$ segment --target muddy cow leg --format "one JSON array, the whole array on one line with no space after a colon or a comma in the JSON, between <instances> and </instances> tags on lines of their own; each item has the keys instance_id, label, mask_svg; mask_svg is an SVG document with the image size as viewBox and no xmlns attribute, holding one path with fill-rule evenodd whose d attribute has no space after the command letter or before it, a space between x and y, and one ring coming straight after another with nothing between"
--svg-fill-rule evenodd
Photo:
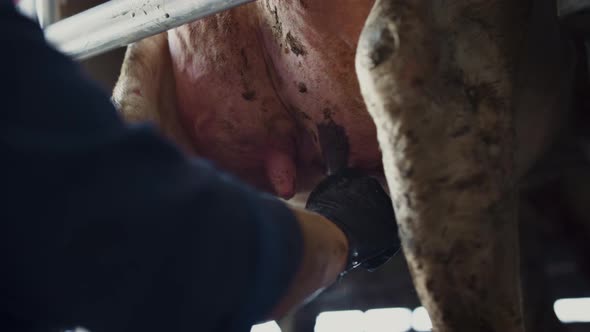
<instances>
[{"instance_id":1,"label":"muddy cow leg","mask_svg":"<svg viewBox=\"0 0 590 332\"><path fill-rule=\"evenodd\" d=\"M357 71L365 102L376 124L386 175L398 217L403 248L421 301L430 313L435 330L440 332L461 331L523 331L523 325L520 301L514 159L512 99L512 83L517 50L522 42L524 33L522 25L529 11L528 4L518 0L476 0L421 1L377 0L360 39L357 55Z\"/></svg>"}]
</instances>

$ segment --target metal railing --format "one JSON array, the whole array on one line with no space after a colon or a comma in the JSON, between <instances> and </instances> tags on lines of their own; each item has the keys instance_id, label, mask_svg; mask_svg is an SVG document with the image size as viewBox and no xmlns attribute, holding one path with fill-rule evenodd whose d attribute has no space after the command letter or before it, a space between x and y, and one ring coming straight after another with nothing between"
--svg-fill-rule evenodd
<instances>
[{"instance_id":1,"label":"metal railing","mask_svg":"<svg viewBox=\"0 0 590 332\"><path fill-rule=\"evenodd\" d=\"M137 41L185 24L256 0L112 0L57 22L56 18L58 14L57 0L36 0L36 9L40 24L44 27L47 40L64 53L76 59L82 60Z\"/></svg>"}]
</instances>

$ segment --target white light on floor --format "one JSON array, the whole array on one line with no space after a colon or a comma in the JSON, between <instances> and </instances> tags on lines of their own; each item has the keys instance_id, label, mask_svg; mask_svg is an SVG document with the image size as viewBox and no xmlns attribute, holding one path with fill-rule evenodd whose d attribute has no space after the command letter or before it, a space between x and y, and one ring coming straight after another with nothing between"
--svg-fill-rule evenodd
<instances>
[{"instance_id":1,"label":"white light on floor","mask_svg":"<svg viewBox=\"0 0 590 332\"><path fill-rule=\"evenodd\" d=\"M352 310L348 311L338 311L324 312L319 314L316 319L315 332L332 332L336 331L341 332L364 332L364 313L359 310Z\"/></svg>"},{"instance_id":2,"label":"white light on floor","mask_svg":"<svg viewBox=\"0 0 590 332\"><path fill-rule=\"evenodd\" d=\"M373 309L365 312L365 332L405 332L411 330L412 318L412 311L407 308L384 308L382 309Z\"/></svg>"},{"instance_id":3,"label":"white light on floor","mask_svg":"<svg viewBox=\"0 0 590 332\"><path fill-rule=\"evenodd\" d=\"M582 322L586 323L590 323L590 298L570 298L568 299L561 299L557 300L554 304L554 310L556 315L561 322L566 323L578 323Z\"/></svg>"},{"instance_id":4,"label":"white light on floor","mask_svg":"<svg viewBox=\"0 0 590 332\"><path fill-rule=\"evenodd\" d=\"M432 324L428 313L424 307L419 307L413 310L412 317L412 326L415 331L424 332L432 330Z\"/></svg>"},{"instance_id":5,"label":"white light on floor","mask_svg":"<svg viewBox=\"0 0 590 332\"><path fill-rule=\"evenodd\" d=\"M251 328L251 332L281 332L281 330L279 326L276 322L277 321L271 321L261 324L255 325Z\"/></svg>"},{"instance_id":6,"label":"white light on floor","mask_svg":"<svg viewBox=\"0 0 590 332\"><path fill-rule=\"evenodd\" d=\"M262 324L254 325L250 331L251 332L281 332L281 328L280 328L278 323L273 320L274 321L267 322Z\"/></svg>"},{"instance_id":7,"label":"white light on floor","mask_svg":"<svg viewBox=\"0 0 590 332\"><path fill-rule=\"evenodd\" d=\"M19 10L25 15L32 18L36 19L35 0L23 0L19 1L16 8Z\"/></svg>"}]
</instances>

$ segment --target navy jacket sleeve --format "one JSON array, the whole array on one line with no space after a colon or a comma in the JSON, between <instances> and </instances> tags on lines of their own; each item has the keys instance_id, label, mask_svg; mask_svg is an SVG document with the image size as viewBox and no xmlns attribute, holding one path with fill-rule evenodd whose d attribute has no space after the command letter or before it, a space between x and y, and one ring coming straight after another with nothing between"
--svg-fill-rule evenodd
<instances>
[{"instance_id":1,"label":"navy jacket sleeve","mask_svg":"<svg viewBox=\"0 0 590 332\"><path fill-rule=\"evenodd\" d=\"M0 330L44 330L82 326L94 332L141 331L223 331L248 330L255 321L268 315L288 286L301 257L301 234L294 216L282 202L257 192L214 170L207 162L185 156L148 127L129 127L121 122L107 95L88 80L75 64L46 45L41 32L34 23L18 15L6 0L0 0L0 136L2 207L0 211Z\"/></svg>"}]
</instances>

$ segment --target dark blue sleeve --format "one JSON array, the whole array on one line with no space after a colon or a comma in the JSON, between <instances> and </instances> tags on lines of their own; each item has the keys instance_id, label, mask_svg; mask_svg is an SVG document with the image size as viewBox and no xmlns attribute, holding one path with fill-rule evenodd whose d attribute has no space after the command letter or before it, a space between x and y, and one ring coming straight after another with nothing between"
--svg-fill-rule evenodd
<instances>
[{"instance_id":1,"label":"dark blue sleeve","mask_svg":"<svg viewBox=\"0 0 590 332\"><path fill-rule=\"evenodd\" d=\"M217 171L206 162L185 156L148 127L129 127L122 123L107 96L88 80L75 64L45 45L41 31L31 22L19 16L0 0L0 135L2 207L0 213L0 330L5 330L9 321L14 325L47 331L51 328L83 326L94 332L141 331L241 331L268 315L285 291L301 259L301 234L294 216L282 202L258 192Z\"/></svg>"}]
</instances>

